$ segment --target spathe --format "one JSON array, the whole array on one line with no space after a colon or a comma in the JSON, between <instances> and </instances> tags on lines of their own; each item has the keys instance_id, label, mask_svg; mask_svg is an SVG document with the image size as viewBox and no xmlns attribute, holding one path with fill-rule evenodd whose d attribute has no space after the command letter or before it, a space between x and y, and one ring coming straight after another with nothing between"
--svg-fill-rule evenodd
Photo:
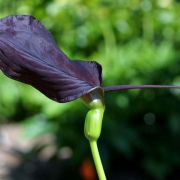
<instances>
[{"instance_id":1,"label":"spathe","mask_svg":"<svg viewBox=\"0 0 180 180\"><path fill-rule=\"evenodd\" d=\"M59 50L56 45L50 33L46 29L38 20L31 16L21 15L16 16L9 16L0 20L0 68L5 74L11 78L31 85L40 91L48 97L56 101L61 102L65 102L73 100L80 97L88 92L92 89L101 85L101 67L98 63L91 61L72 61Z\"/></svg>"},{"instance_id":2,"label":"spathe","mask_svg":"<svg viewBox=\"0 0 180 180\"><path fill-rule=\"evenodd\" d=\"M11 78L31 85L53 100L60 102L68 102L83 96L95 89L102 89L106 92L111 91L115 91L133 89L156 88L180 88L180 86L142 85L121 85L105 87L101 87L102 78L101 77L102 70L101 65L93 61L78 61L80 60L73 61L69 60L67 56L58 48L50 33L46 29L38 20L31 16L23 15L19 15L15 16L10 16L0 19L0 68L4 74Z\"/></svg>"}]
</instances>

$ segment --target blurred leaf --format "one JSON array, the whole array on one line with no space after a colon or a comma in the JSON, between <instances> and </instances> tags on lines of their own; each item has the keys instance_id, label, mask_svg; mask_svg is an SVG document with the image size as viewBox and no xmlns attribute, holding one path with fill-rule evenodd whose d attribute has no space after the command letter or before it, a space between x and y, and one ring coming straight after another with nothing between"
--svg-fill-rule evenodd
<instances>
[{"instance_id":1,"label":"blurred leaf","mask_svg":"<svg viewBox=\"0 0 180 180\"><path fill-rule=\"evenodd\" d=\"M41 135L53 132L55 129L55 124L48 122L45 116L41 114L37 115L36 115L32 117L25 119L22 124L23 128L23 130L22 137L25 138L31 139Z\"/></svg>"}]
</instances>

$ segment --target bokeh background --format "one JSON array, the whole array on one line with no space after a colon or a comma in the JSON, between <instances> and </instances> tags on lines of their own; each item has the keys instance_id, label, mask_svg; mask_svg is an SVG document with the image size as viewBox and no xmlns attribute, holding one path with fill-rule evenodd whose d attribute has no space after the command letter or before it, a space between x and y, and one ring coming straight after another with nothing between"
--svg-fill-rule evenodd
<instances>
[{"instance_id":1,"label":"bokeh background","mask_svg":"<svg viewBox=\"0 0 180 180\"><path fill-rule=\"evenodd\" d=\"M0 17L18 14L30 14L38 18L53 35L59 47L72 59L95 60L103 66L103 85L126 84L180 84L180 0L174 0L47 0L0 0ZM80 100L64 104L60 104L52 101L30 86L11 80L0 73L0 180L48 180L71 179L93 180L97 179L88 142L84 136L83 130L85 113L89 110ZM99 143L100 152L108 179L113 180L180 180L180 90L156 90L149 89L147 90L132 90L105 94L106 108L101 137Z\"/></svg>"}]
</instances>

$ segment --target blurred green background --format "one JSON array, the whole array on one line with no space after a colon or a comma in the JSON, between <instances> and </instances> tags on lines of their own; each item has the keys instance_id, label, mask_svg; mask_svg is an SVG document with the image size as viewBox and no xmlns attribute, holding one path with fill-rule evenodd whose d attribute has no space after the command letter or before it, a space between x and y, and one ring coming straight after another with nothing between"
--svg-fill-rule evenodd
<instances>
[{"instance_id":1,"label":"blurred green background","mask_svg":"<svg viewBox=\"0 0 180 180\"><path fill-rule=\"evenodd\" d=\"M103 86L119 84L180 84L180 0L93 0L89 1L81 0L9 0L0 0L0 17L2 18L8 15L23 14L31 14L41 21L52 34L61 50L72 59L95 60L103 66ZM120 92L109 93L105 95L106 109L101 137L98 143L108 179L117 180L176 180L180 179L180 90L147 90L132 90ZM31 139L36 139L47 134L53 136L53 143L54 150L50 157L43 161L39 155L47 148L47 144L41 145L37 144L25 153L18 154L21 158L21 163L16 167L10 169L10 175L13 180L31 180L42 179L46 180L71 179L80 179L91 180L95 179L92 160L88 142L84 137L83 128L85 115L88 110L80 100L64 104L59 104L50 100L32 87L9 79L0 72L0 120L1 126L12 123L20 125L23 130L22 136L27 142ZM67 157L62 159L62 151Z\"/></svg>"}]
</instances>

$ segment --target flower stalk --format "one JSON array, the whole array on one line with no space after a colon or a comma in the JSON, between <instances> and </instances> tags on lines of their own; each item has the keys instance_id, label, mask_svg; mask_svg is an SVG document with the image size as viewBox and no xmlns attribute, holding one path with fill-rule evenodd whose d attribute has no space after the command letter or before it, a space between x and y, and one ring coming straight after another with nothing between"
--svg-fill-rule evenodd
<instances>
[{"instance_id":1,"label":"flower stalk","mask_svg":"<svg viewBox=\"0 0 180 180\"><path fill-rule=\"evenodd\" d=\"M83 98L88 104L90 109L87 114L85 120L84 130L85 136L88 140L90 144L91 149L95 165L99 179L100 180L106 180L106 178L101 160L98 149L97 142L98 139L101 133L102 124L103 116L105 108L103 101L103 92L102 90L98 88L99 89L95 89L85 96Z\"/></svg>"},{"instance_id":2,"label":"flower stalk","mask_svg":"<svg viewBox=\"0 0 180 180\"><path fill-rule=\"evenodd\" d=\"M94 161L97 172L99 179L100 180L106 180L106 178L105 174L101 160L98 149L97 145L97 141L89 141L90 143L90 145Z\"/></svg>"}]
</instances>

